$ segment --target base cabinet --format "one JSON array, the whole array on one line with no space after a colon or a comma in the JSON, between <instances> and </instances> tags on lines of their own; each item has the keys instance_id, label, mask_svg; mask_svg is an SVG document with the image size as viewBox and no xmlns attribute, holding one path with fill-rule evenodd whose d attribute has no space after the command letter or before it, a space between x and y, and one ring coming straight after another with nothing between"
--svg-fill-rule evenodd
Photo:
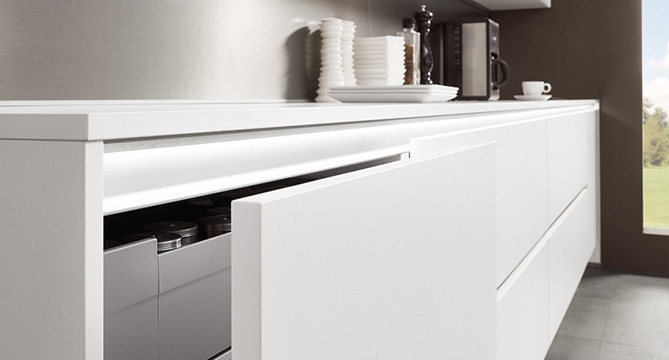
<instances>
[{"instance_id":1,"label":"base cabinet","mask_svg":"<svg viewBox=\"0 0 669 360\"><path fill-rule=\"evenodd\" d=\"M569 303L597 233L597 193L592 122L598 110L595 101L558 101L537 103L517 102L313 106L292 104L275 113L274 107L213 105L212 111L194 107L161 107L147 112L131 106L13 109L27 116L2 115L0 126L14 137L0 139L0 168L7 169L0 192L0 226L9 229L33 229L37 218L42 228L59 229L48 238L41 232L22 231L21 238L0 252L0 271L22 275L0 277L0 357L66 360L231 360L233 349L236 360L500 359L541 360ZM157 255L156 240L145 240L103 250L107 233L109 220L141 215L204 197L239 191L234 198L232 232ZM587 136L580 133L581 120L588 120ZM276 182L301 180L275 189ZM52 134L41 129L61 129Z\"/></svg>"}]
</instances>

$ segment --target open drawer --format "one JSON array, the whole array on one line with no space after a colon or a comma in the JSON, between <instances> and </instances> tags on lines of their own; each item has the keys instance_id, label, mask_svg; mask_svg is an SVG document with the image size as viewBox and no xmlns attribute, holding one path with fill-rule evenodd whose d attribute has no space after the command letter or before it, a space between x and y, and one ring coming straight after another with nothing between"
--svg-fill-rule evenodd
<instances>
[{"instance_id":1,"label":"open drawer","mask_svg":"<svg viewBox=\"0 0 669 360\"><path fill-rule=\"evenodd\" d=\"M104 360L126 360L131 359L158 360L158 260L156 254L157 244L155 239L149 239L104 251L104 311L105 315L104 332Z\"/></svg>"},{"instance_id":2,"label":"open drawer","mask_svg":"<svg viewBox=\"0 0 669 360\"><path fill-rule=\"evenodd\" d=\"M232 282L233 350L235 358L247 360L276 359L308 360L347 359L391 359L432 358L457 359L471 358L488 359L495 357L495 231L496 225L495 144L487 144L444 153L399 161L233 201ZM472 271L471 259L483 265Z\"/></svg>"},{"instance_id":3,"label":"open drawer","mask_svg":"<svg viewBox=\"0 0 669 360\"><path fill-rule=\"evenodd\" d=\"M231 285L230 252L231 234L226 234L158 255L159 271L159 360L208 359L230 347L231 343L230 289Z\"/></svg>"},{"instance_id":4,"label":"open drawer","mask_svg":"<svg viewBox=\"0 0 669 360\"><path fill-rule=\"evenodd\" d=\"M230 293L230 233L157 255L157 240L144 240L108 250L105 254L105 360L145 360L150 359L171 360L194 359L207 360L229 348L231 344Z\"/></svg>"}]
</instances>

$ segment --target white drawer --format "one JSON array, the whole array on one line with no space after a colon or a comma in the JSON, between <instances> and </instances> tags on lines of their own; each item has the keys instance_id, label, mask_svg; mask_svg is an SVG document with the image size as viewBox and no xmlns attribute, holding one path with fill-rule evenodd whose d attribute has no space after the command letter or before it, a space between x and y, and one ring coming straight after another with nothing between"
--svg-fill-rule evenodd
<instances>
[{"instance_id":1,"label":"white drawer","mask_svg":"<svg viewBox=\"0 0 669 360\"><path fill-rule=\"evenodd\" d=\"M549 307L548 302L549 292L548 288L549 268L549 249L546 241L542 241L536 247L498 291L497 308L497 360L534 360L543 359L549 347L548 326L548 317Z\"/></svg>"},{"instance_id":2,"label":"white drawer","mask_svg":"<svg viewBox=\"0 0 669 360\"><path fill-rule=\"evenodd\" d=\"M547 124L548 171L549 207L550 222L555 221L558 217L588 183L593 180L591 174L595 170L588 167L593 165L591 160L595 158L594 148L595 138L591 130L595 120L591 110L590 111L548 119Z\"/></svg>"},{"instance_id":3,"label":"white drawer","mask_svg":"<svg viewBox=\"0 0 669 360\"><path fill-rule=\"evenodd\" d=\"M473 143L495 141L497 146L497 209L498 219L497 264L496 285L499 286L536 243L548 227L548 191L546 153L546 121L539 118L526 121L444 134L413 140L423 154Z\"/></svg>"},{"instance_id":4,"label":"white drawer","mask_svg":"<svg viewBox=\"0 0 669 360\"><path fill-rule=\"evenodd\" d=\"M596 202L595 193L585 188L555 224L549 237L550 269L549 268L550 339L552 340L556 333L574 295L595 245L597 233L596 208Z\"/></svg>"}]
</instances>

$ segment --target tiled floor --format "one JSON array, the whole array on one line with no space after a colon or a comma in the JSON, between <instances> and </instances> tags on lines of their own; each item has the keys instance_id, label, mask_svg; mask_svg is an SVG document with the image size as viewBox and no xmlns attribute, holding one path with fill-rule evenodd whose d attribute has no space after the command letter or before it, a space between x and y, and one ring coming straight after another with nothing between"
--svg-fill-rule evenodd
<instances>
[{"instance_id":1,"label":"tiled floor","mask_svg":"<svg viewBox=\"0 0 669 360\"><path fill-rule=\"evenodd\" d=\"M588 268L545 360L669 360L669 278L652 277L607 270Z\"/></svg>"}]
</instances>

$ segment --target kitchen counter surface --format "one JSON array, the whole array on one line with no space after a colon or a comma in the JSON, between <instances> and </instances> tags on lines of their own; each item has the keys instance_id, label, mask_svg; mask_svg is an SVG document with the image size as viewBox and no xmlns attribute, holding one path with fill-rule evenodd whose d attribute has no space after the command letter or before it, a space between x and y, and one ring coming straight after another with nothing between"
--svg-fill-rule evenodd
<instances>
[{"instance_id":1,"label":"kitchen counter surface","mask_svg":"<svg viewBox=\"0 0 669 360\"><path fill-rule=\"evenodd\" d=\"M40 101L0 102L0 139L92 141L101 140L113 140L219 132L265 129L398 119L402 118L443 116L543 109L577 106L598 106L598 100L555 100L543 102L501 101L488 102L478 101L457 101L440 104L327 104L300 102L228 103L209 101L141 101Z\"/></svg>"}]
</instances>

